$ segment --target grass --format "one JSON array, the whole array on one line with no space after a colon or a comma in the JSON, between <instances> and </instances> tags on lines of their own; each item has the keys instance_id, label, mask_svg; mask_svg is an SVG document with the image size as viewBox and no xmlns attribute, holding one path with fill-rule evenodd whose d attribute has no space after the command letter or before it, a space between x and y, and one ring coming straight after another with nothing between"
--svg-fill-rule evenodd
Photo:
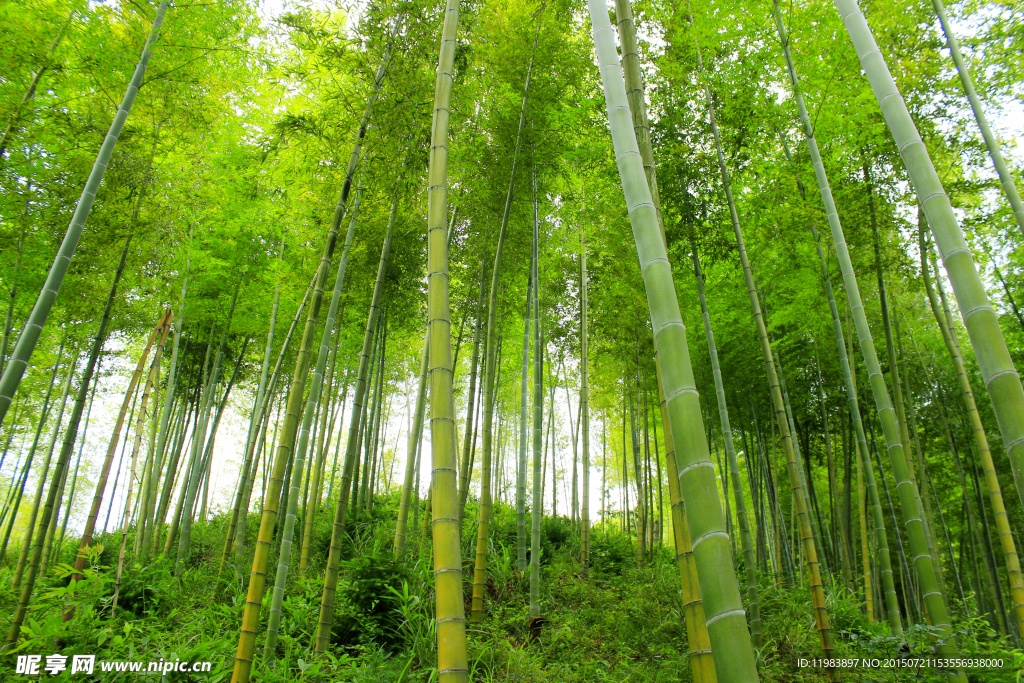
<instances>
[{"instance_id":1,"label":"grass","mask_svg":"<svg viewBox=\"0 0 1024 683\"><path fill-rule=\"evenodd\" d=\"M469 655L474 682L587 683L611 682L664 683L691 680L678 572L667 546L638 568L633 541L617 530L596 528L592 533L591 568L582 568L577 527L566 518L543 520L541 609L548 622L534 640L528 631L528 580L516 570L514 509L496 504L487 588L488 615L481 625L468 625ZM145 680L226 682L230 679L258 519L254 514L247 525L249 555L243 565L216 576L226 519L222 516L193 526L193 554L182 577L173 576L173 557L135 563L129 553L116 610L110 610L119 534L98 535L86 579L75 587L76 614L72 622L62 623L62 607L73 595L68 583L76 543L68 540L55 567L39 581L17 654L95 654L98 660L171 660L212 661L210 674L173 673ZM323 657L314 657L309 647L316 629L332 512L321 509L314 524L311 567L305 578L291 568L275 661L263 660L263 635L258 636L254 680L371 683L436 683L431 568L426 546L414 547L407 561L393 562L392 551L397 495L380 498L372 515L360 517L351 524L341 565L331 649ZM799 666L799 661L821 654L806 588L781 586L762 576L761 609L765 644L760 653L763 682L825 681L822 671ZM926 657L933 632L926 626L909 627L906 643L890 637L886 625L868 621L853 598L831 592L828 598L839 658L885 658L907 651ZM1003 669L970 671L971 682L1020 683L1023 657L974 613L959 619L957 636L963 657L1003 658ZM943 681L937 669L846 669L844 681ZM465 592L468 613L476 512L473 502L467 506L463 543ZM0 614L9 619L17 599L10 587L16 548L0 568ZM76 681L137 681L138 674L125 672L69 676ZM0 679L15 669L11 654L0 659ZM263 605L269 607L269 586Z\"/></svg>"}]
</instances>

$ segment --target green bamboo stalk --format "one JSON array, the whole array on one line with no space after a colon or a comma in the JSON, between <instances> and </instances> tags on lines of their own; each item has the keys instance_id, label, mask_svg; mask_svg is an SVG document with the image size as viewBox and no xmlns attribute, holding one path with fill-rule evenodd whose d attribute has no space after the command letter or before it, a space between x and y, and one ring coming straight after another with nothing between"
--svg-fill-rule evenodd
<instances>
[{"instance_id":1,"label":"green bamboo stalk","mask_svg":"<svg viewBox=\"0 0 1024 683\"><path fill-rule=\"evenodd\" d=\"M212 451L213 439L217 426L207 435L207 427L210 411L215 401L214 393L219 380L224 358L226 354L228 338L241 281L236 284L217 352L204 392L206 406L205 415L200 424L198 434L193 433L192 455L193 469L192 476L187 479L183 491L184 505L179 526L178 543L174 573L179 577L184 570L186 561L190 553L191 539L191 530L194 516L192 511L199 487L208 467L206 451ZM222 406L215 417L215 425L219 422ZM236 372L242 360L240 356L236 361ZM226 392L221 406L226 405L227 392ZM170 542L174 535L172 531L168 541Z\"/></svg>"},{"instance_id":2,"label":"green bamboo stalk","mask_svg":"<svg viewBox=\"0 0 1024 683\"><path fill-rule=\"evenodd\" d=\"M379 360L375 369L376 377L374 388L374 396L373 407L368 421L364 427L365 435L365 443L363 476L356 507L356 511L364 511L369 516L372 504L372 475L376 464L377 446L380 423L384 412L383 396L384 372L386 358L387 326L387 318L385 312L380 323Z\"/></svg>"},{"instance_id":3,"label":"green bamboo stalk","mask_svg":"<svg viewBox=\"0 0 1024 683\"><path fill-rule=\"evenodd\" d=\"M678 442L676 454L681 494L692 514L687 516L687 527L690 532L717 674L722 680L739 683L759 680L731 557L731 553L701 417L701 411L691 369L684 327L681 320L670 267L631 123L624 83L604 0L588 0L615 152L647 294L656 349L666 371L662 375L671 429Z\"/></svg>"},{"instance_id":4,"label":"green bamboo stalk","mask_svg":"<svg viewBox=\"0 0 1024 683\"><path fill-rule=\"evenodd\" d=\"M899 636L904 633L893 579L889 547L875 478L868 454L868 446L861 416L855 383L842 327L819 235L814 226L809 224L818 254L821 274L830 308L840 365L844 380L856 443L853 447L857 449L859 487L863 484L865 494L862 524L866 530L867 518L867 506L870 506L872 522L874 526L876 546L888 622L893 634ZM862 546L868 541L865 535ZM850 337L851 348L854 340Z\"/></svg>"},{"instance_id":5,"label":"green bamboo stalk","mask_svg":"<svg viewBox=\"0 0 1024 683\"><path fill-rule=\"evenodd\" d=\"M663 242L667 243L664 227L650 132L650 127L644 93L644 87L635 27L630 0L615 0L615 12L617 29L621 45L622 65L628 102L630 109L634 131L643 163L645 176L652 198Z\"/></svg>"},{"instance_id":6,"label":"green bamboo stalk","mask_svg":"<svg viewBox=\"0 0 1024 683\"><path fill-rule=\"evenodd\" d=\"M793 448L800 473L801 485L808 494L808 511L814 515L818 532L814 539L816 547L822 547L825 575L831 575L828 564L829 549L821 520L820 509L816 507L815 492L813 486L813 481L809 479L809 463L805 462L802 452L799 445L799 440L790 402L782 364L777 352L773 350L773 355L778 374L786 418L790 432L793 437ZM812 535L815 530L815 526L811 525Z\"/></svg>"},{"instance_id":7,"label":"green bamboo stalk","mask_svg":"<svg viewBox=\"0 0 1024 683\"><path fill-rule=\"evenodd\" d=\"M20 231L17 247L17 256L9 294L7 311L5 317L2 339L0 343L0 375L1 377L6 364L14 307L17 295L17 285L22 263L24 247L25 229ZM27 219L30 200L26 199L24 211L22 217ZM31 181L26 182L26 195L31 191ZM0 161L2 161L2 153L0 153Z\"/></svg>"},{"instance_id":8,"label":"green bamboo stalk","mask_svg":"<svg viewBox=\"0 0 1024 683\"><path fill-rule=\"evenodd\" d=\"M210 334L202 366L202 378L198 385L195 399L197 407L190 436L189 455L185 468L183 481L180 487L178 499L163 548L163 555L169 555L174 544L178 539L178 534L189 489L189 484L193 477L198 476L197 472L201 462L209 416L214 400L209 382L209 373L215 328L211 325ZM190 506L186 514L192 514Z\"/></svg>"},{"instance_id":9,"label":"green bamboo stalk","mask_svg":"<svg viewBox=\"0 0 1024 683\"><path fill-rule=\"evenodd\" d=\"M584 567L589 566L590 552L590 518L589 514L590 468L589 403L588 350L588 298L587 293L588 285L586 239L585 233L581 233L581 253L580 258L581 266L580 287L581 303L581 357L580 361L581 373L580 399L581 403L582 461L583 465L582 484L581 554Z\"/></svg>"},{"instance_id":10,"label":"green bamboo stalk","mask_svg":"<svg viewBox=\"0 0 1024 683\"><path fill-rule=\"evenodd\" d=\"M275 459L267 497L261 516L261 524L246 599L232 679L232 683L248 683L251 673L255 642L270 550L270 538L276 525L282 478L291 450L291 442L297 422L297 415L309 367L311 349L323 293L323 285L334 249L341 221L344 214L363 143L373 109L380 92L402 22L398 21L392 33L392 39L376 74L372 92L368 99L348 165L325 245L325 249L317 274L317 281L303 335L291 388L299 387L299 391L290 391L284 433Z\"/></svg>"},{"instance_id":11,"label":"green bamboo stalk","mask_svg":"<svg viewBox=\"0 0 1024 683\"><path fill-rule=\"evenodd\" d=\"M684 623L686 628L690 662L694 683L716 683L717 679L695 561L687 522L685 505L680 492L674 442L661 379L660 364L656 357L660 408L664 433L675 551L680 574L684 616Z\"/></svg>"},{"instance_id":12,"label":"green bamboo stalk","mask_svg":"<svg viewBox=\"0 0 1024 683\"><path fill-rule=\"evenodd\" d=\"M153 470L151 477L153 491L147 490L147 502L144 506L146 519L153 519L152 525L145 530L142 546L142 558L153 552L154 538L154 528L158 532L163 520L158 514L162 507L157 501L155 489L158 483L156 476L163 468L165 451L171 431L171 414L178 377L177 366L183 321L185 301L188 290L188 281L191 263L191 246L192 236L190 233L190 246L187 254L181 294L179 304L170 364L167 377L167 388L160 420L160 425Z\"/></svg>"},{"instance_id":13,"label":"green bamboo stalk","mask_svg":"<svg viewBox=\"0 0 1024 683\"><path fill-rule=\"evenodd\" d=\"M401 559L404 554L407 537L409 509L412 501L414 485L414 478L418 475L417 460L418 451L422 433L426 401L426 385L429 350L427 345L430 337L424 337L424 347L419 374L416 404L412 428L409 433L408 440L406 469L396 526L394 546L394 556L396 560Z\"/></svg>"},{"instance_id":14,"label":"green bamboo stalk","mask_svg":"<svg viewBox=\"0 0 1024 683\"><path fill-rule=\"evenodd\" d=\"M731 183L720 141L711 91L709 87L705 86L706 107L714 141L720 174L728 203L742 269L768 380L770 393L793 496L794 532L799 534L802 552L809 576L809 584L816 625L825 660L831 660L834 653L830 620L828 615L815 542L809 514L802 474L786 414L781 388L766 327L744 243L742 229L732 193ZM833 673L831 666L825 666L827 675L832 679Z\"/></svg>"},{"instance_id":15,"label":"green bamboo stalk","mask_svg":"<svg viewBox=\"0 0 1024 683\"><path fill-rule=\"evenodd\" d=\"M457 465L452 388L453 374L450 345L450 317L447 230L448 153L450 108L460 4L458 0L447 0L441 37L433 110L428 177L428 253L427 258L429 359L431 418L432 478L431 490L435 597L435 619L438 648L438 683L468 683L469 679L462 586L462 575L455 470Z\"/></svg>"},{"instance_id":16,"label":"green bamboo stalk","mask_svg":"<svg viewBox=\"0 0 1024 683\"><path fill-rule=\"evenodd\" d=\"M915 407L909 381L908 371L904 361L904 355L898 315L894 319L894 324L897 348L902 369L900 374L903 382L903 394L907 399L909 426L914 445L914 454L919 471L925 471L925 462L921 445ZM933 513L933 504L938 507L938 500L928 494L928 489L922 485L921 497L923 502L926 518L931 522L928 526L930 546L934 554L940 587L945 592L945 582L943 565L938 548L938 542ZM940 524L945 523L940 520Z\"/></svg>"},{"instance_id":17,"label":"green bamboo stalk","mask_svg":"<svg viewBox=\"0 0 1024 683\"><path fill-rule=\"evenodd\" d=\"M323 484L326 478L326 461L339 411L343 412L346 386L339 391L336 385L341 378L337 371L337 352L340 345L340 331L344 324L345 307L343 302L336 324L332 344L331 356L328 366L328 393L330 397L329 410L321 413L321 427L317 437L317 443L318 459L315 467L320 473L316 486L313 492L311 504L314 511L318 510L322 500Z\"/></svg>"},{"instance_id":18,"label":"green bamboo stalk","mask_svg":"<svg viewBox=\"0 0 1024 683\"><path fill-rule=\"evenodd\" d=\"M241 517L247 516L247 510L241 511L242 501L248 502L247 491L251 491L251 483L255 470L253 458L255 446L263 420L264 398L266 394L268 376L273 340L280 300L280 283L275 289L267 338L259 381L251 415L243 460L242 473L230 519L218 570L219 575L227 562L231 546ZM283 261L285 244L283 238L279 258Z\"/></svg>"},{"instance_id":19,"label":"green bamboo stalk","mask_svg":"<svg viewBox=\"0 0 1024 683\"><path fill-rule=\"evenodd\" d=\"M789 53L789 44L784 32L776 2L774 10L788 64L798 110L815 171L816 179L829 223L847 294L868 373L869 381L893 470L915 566L929 618L945 637L951 632L948 612L928 546L920 497L909 472L897 422L877 357L842 228L811 124ZM864 448L861 454L866 472L865 476L871 477L870 457ZM950 641L940 647L940 652L948 655L955 650ZM890 627L894 623L891 604L889 608Z\"/></svg>"},{"instance_id":20,"label":"green bamboo stalk","mask_svg":"<svg viewBox=\"0 0 1024 683\"><path fill-rule=\"evenodd\" d=\"M36 425L36 431L22 470L22 474L10 510L10 517L7 523L2 546L0 546L0 564L5 558L10 538L22 499L31 467L48 414L50 405L50 401L58 372L61 367L65 345L66 335L63 335L61 341L51 375L40 411L40 417ZM48 470L48 465L43 467L44 471Z\"/></svg>"},{"instance_id":21,"label":"green bamboo stalk","mask_svg":"<svg viewBox=\"0 0 1024 683\"><path fill-rule=\"evenodd\" d=\"M1009 304L1023 332L1024 330L1024 318L1008 286L1006 281L997 265L993 256L989 253L989 258L995 274L1000 282ZM8 328L9 324L10 315L8 316ZM12 290L12 300L13 298L13 288Z\"/></svg>"},{"instance_id":22,"label":"green bamboo stalk","mask_svg":"<svg viewBox=\"0 0 1024 683\"><path fill-rule=\"evenodd\" d=\"M301 458L305 455L312 412L315 407L314 397L319 393L327 360L327 355L331 348L331 337L335 330L338 307L343 289L361 201L362 189L361 184L357 189L336 278L334 289L314 372L300 436L298 455L299 470L301 473ZM317 500L304 510L304 525L300 555L299 571L302 576L308 566L313 525ZM322 475L323 461L322 455L318 461L318 465L311 474L314 493L318 492ZM286 539L292 535L287 531L290 516L294 526L295 508L294 501L289 500L289 508L286 514ZM275 602L279 583L282 588L282 600L284 584L283 580L275 583ZM273 651L273 646L265 646L265 658ZM270 625L268 625L268 642L277 636L270 636ZM390 241L391 222L386 243ZM285 560L284 575L287 576L287 562ZM272 610L270 618L272 624L275 616ZM282 557L285 552L285 545L282 541ZM283 571L279 565L278 579ZM286 553L290 554L290 539ZM394 215L395 207L392 207L392 222ZM336 352L337 340L334 347Z\"/></svg>"},{"instance_id":23,"label":"green bamboo stalk","mask_svg":"<svg viewBox=\"0 0 1024 683\"><path fill-rule=\"evenodd\" d=\"M526 545L526 482L527 460L527 424L529 419L528 386L528 375L530 352L530 330L532 318L533 292L532 265L527 282L526 309L524 316L524 328L522 362L520 386L520 415L519 448L517 463L516 496L517 556L517 571L521 574L527 570Z\"/></svg>"},{"instance_id":24,"label":"green bamboo stalk","mask_svg":"<svg viewBox=\"0 0 1024 683\"><path fill-rule=\"evenodd\" d=\"M531 80L544 10L543 4L540 11L524 87L517 134L504 210L496 245L487 310L486 341L484 360L484 387L481 471L481 488L477 537L476 560L474 570L471 610L471 622L481 623L484 615L484 603L483 596L486 579L487 555L489 547L489 525L492 514L492 498L491 481L493 426L495 395L495 372L497 329L498 288L500 280L503 250L508 226L526 117Z\"/></svg>"},{"instance_id":25,"label":"green bamboo stalk","mask_svg":"<svg viewBox=\"0 0 1024 683\"><path fill-rule=\"evenodd\" d=\"M334 425L334 418L337 412L337 404L339 397L335 388L335 375L337 352L340 340L339 338L345 311L343 304L336 320L329 343L330 355L326 377L327 384L323 393L327 400L322 400L319 417L321 421L314 449L316 460L306 482L307 492L304 496L303 507L303 528L299 567L300 576L305 574L308 567L314 519L319 509L322 485L325 475L326 457L328 453Z\"/></svg>"},{"instance_id":26,"label":"green bamboo stalk","mask_svg":"<svg viewBox=\"0 0 1024 683\"><path fill-rule=\"evenodd\" d=\"M1024 583L1020 563L987 437L975 402L974 395L955 333L952 317L937 268L935 281L941 297L941 310L930 277L927 255L929 251L919 231L919 246L922 263L922 274L928 299L951 360L972 429L982 466L1006 567L1017 632L1024 633Z\"/></svg>"},{"instance_id":27,"label":"green bamboo stalk","mask_svg":"<svg viewBox=\"0 0 1024 683\"><path fill-rule=\"evenodd\" d=\"M324 652L329 644L334 615L335 601L341 552L348 512L350 482L354 481L353 472L358 455L359 444L358 433L363 401L365 396L371 353L383 292L393 228L399 205L399 184L396 183L387 232L383 243L366 326L355 387L355 394L339 498L336 505L317 630L315 638L315 648L317 652Z\"/></svg>"},{"instance_id":28,"label":"green bamboo stalk","mask_svg":"<svg viewBox=\"0 0 1024 683\"><path fill-rule=\"evenodd\" d=\"M61 532L58 547L62 548L64 542L67 526L72 508L78 477L79 470L91 415L91 411L98 383L94 382L91 390L84 424L73 476L71 489L68 495L65 511L64 518L61 525ZM102 354L97 361L97 373L102 365Z\"/></svg>"},{"instance_id":29,"label":"green bamboo stalk","mask_svg":"<svg viewBox=\"0 0 1024 683\"><path fill-rule=\"evenodd\" d=\"M103 533L107 532L116 498L117 487L123 468L124 460L128 442L127 438L121 446L121 451L116 468L116 472L113 484L111 488L109 504L103 528ZM139 397L140 392L136 385L132 399L131 409L128 415L128 425L132 423Z\"/></svg>"},{"instance_id":30,"label":"green bamboo stalk","mask_svg":"<svg viewBox=\"0 0 1024 683\"><path fill-rule=\"evenodd\" d=\"M109 161L143 80L145 72L153 51L168 4L168 0L163 0L158 8L140 58L124 96L91 170L67 231L36 302L0 379L0 425L2 425L57 296L84 228Z\"/></svg>"},{"instance_id":31,"label":"green bamboo stalk","mask_svg":"<svg viewBox=\"0 0 1024 683\"><path fill-rule=\"evenodd\" d=\"M154 479L159 477L160 470L156 468L156 442L157 414L154 409L150 417L150 436L143 466L139 495L139 513L137 517L133 551L134 556L141 559L144 537L148 529L151 534L152 525L146 517L146 512L149 505L150 495ZM160 361L154 363L152 382L154 394L154 408L159 395L160 377ZM164 348L162 344L158 349L157 359L162 359Z\"/></svg>"},{"instance_id":32,"label":"green bamboo stalk","mask_svg":"<svg viewBox=\"0 0 1024 683\"><path fill-rule=\"evenodd\" d=\"M234 538L235 556L236 563L243 560L248 512L255 479L255 474L260 454L259 450L265 446L267 430L269 426L270 412L278 381L281 375L284 359L296 328L315 284L316 275L309 285L286 334L268 385L263 395L259 410L263 424L262 430L252 436L252 442L246 445L247 453L246 458L251 460L245 490L241 492L242 496L234 530L229 529L228 538ZM266 472L264 472L264 482L266 477Z\"/></svg>"},{"instance_id":33,"label":"green bamboo stalk","mask_svg":"<svg viewBox=\"0 0 1024 683\"><path fill-rule=\"evenodd\" d=\"M360 476L360 470L362 459L360 454L363 450L363 442L366 437L366 427L372 415L370 408L375 395L375 382L377 375L376 364L379 347L377 318L375 316L373 328L370 332L369 353L369 360L367 368L367 373L364 377L364 391L357 409L351 418L354 422L356 430L347 443L345 464L349 464L348 451L348 443L352 443L352 465L348 471L348 479L345 478L346 471L343 466L343 479L345 490L350 492L345 499L351 501L349 513L355 516L359 510Z\"/></svg>"},{"instance_id":34,"label":"green bamboo stalk","mask_svg":"<svg viewBox=\"0 0 1024 683\"><path fill-rule=\"evenodd\" d=\"M42 503L48 477L51 473L50 464L58 436L70 389L80 352L76 349L68 369L68 374L65 380L60 403L43 466L40 470L36 493L29 518L24 538L12 581L12 591L20 592L25 572L28 566L34 538L45 534L46 526L40 523L37 528L38 514Z\"/></svg>"},{"instance_id":35,"label":"green bamboo stalk","mask_svg":"<svg viewBox=\"0 0 1024 683\"><path fill-rule=\"evenodd\" d=\"M269 563L272 537L277 521L285 470L290 460L305 386L310 364L312 347L329 267L335 247L340 224L344 214L368 121L382 81L385 61L378 73L374 91L369 100L350 159L346 174L325 241L324 248L318 267L312 296L288 396L285 420L275 459L261 516L261 523L249 581L232 678L232 683L247 683L250 678L267 568Z\"/></svg>"},{"instance_id":36,"label":"green bamboo stalk","mask_svg":"<svg viewBox=\"0 0 1024 683\"><path fill-rule=\"evenodd\" d=\"M309 436L320 394L340 299L344 284L348 259L356 228L361 194L357 189L350 221L319 348L316 362L313 371L295 452L290 492L288 497L275 580L264 645L264 658L268 663L274 659L282 612L284 596L290 562L300 484L309 442ZM399 197L397 184L381 258L381 269L385 269ZM306 518L312 518L307 509Z\"/></svg>"},{"instance_id":37,"label":"green bamboo stalk","mask_svg":"<svg viewBox=\"0 0 1024 683\"><path fill-rule=\"evenodd\" d=\"M933 7L938 18L960 81L967 97L1004 192L1009 203L1019 231L1024 232L1024 206L1011 173L1001 153L998 141L989 125L971 75L960 50L958 42L952 30L942 0L932 0Z\"/></svg>"},{"instance_id":38,"label":"green bamboo stalk","mask_svg":"<svg viewBox=\"0 0 1024 683\"><path fill-rule=\"evenodd\" d=\"M481 337L484 331L484 325L483 306L486 289L486 275L485 262L481 259L480 272L480 281L475 316L474 335L469 386L467 392L467 401L466 416L463 439L462 456L460 460L459 483L459 511L460 529L465 516L464 512L469 490L470 481L472 477L471 460L474 453L472 449L475 442L474 417L476 413L474 404L477 397L477 379L480 366L480 355Z\"/></svg>"},{"instance_id":39,"label":"green bamboo stalk","mask_svg":"<svg viewBox=\"0 0 1024 683\"><path fill-rule=\"evenodd\" d=\"M913 186L928 220L947 271L987 389L1013 471L1019 495L1024 505L1024 388L1010 356L999 323L998 316L992 308L964 237L931 159L856 0L836 0L836 6L843 20L871 86L906 166ZM940 625L948 621L932 616L933 624Z\"/></svg>"},{"instance_id":40,"label":"green bamboo stalk","mask_svg":"<svg viewBox=\"0 0 1024 683\"><path fill-rule=\"evenodd\" d=\"M340 452L342 443L341 432L341 427L344 423L344 417L347 399L349 383L351 376L352 367L346 369L345 380L342 391L342 397L343 397L340 414L338 419L339 433L335 446L335 451L332 464L332 472L327 494L327 500L333 498L333 493L337 472L338 459Z\"/></svg>"},{"instance_id":41,"label":"green bamboo stalk","mask_svg":"<svg viewBox=\"0 0 1024 683\"><path fill-rule=\"evenodd\" d=\"M151 349L157 338L159 331L165 323L166 312L152 332L134 371L116 420L114 430L108 446L96 487L91 508L81 538L72 576L72 581L79 581L85 577L83 573L89 549L102 503L110 470L128 410L133 401L137 385ZM74 606L69 606L64 613L64 621L68 621L74 614Z\"/></svg>"},{"instance_id":42,"label":"green bamboo stalk","mask_svg":"<svg viewBox=\"0 0 1024 683\"><path fill-rule=\"evenodd\" d=\"M531 543L529 563L529 614L531 621L541 617L540 602L540 562L541 548L540 544L541 524L543 513L543 487L541 467L542 462L543 400L543 356L540 332L539 271L539 223L537 197L537 178L536 165L532 164L532 192L533 218L531 264L531 279L534 284L534 291L531 314L533 319L533 384L532 449L533 456L532 499L530 507L531 519Z\"/></svg>"},{"instance_id":43,"label":"green bamboo stalk","mask_svg":"<svg viewBox=\"0 0 1024 683\"><path fill-rule=\"evenodd\" d=\"M143 390L142 399L139 405L139 415L135 431L135 441L132 451L131 466L127 484L127 489L123 512L122 531L111 606L111 618L115 614L117 605L127 543L127 538L130 520L134 513L132 507L133 488L135 484L138 456L144 433L149 397L155 384L164 347L171 325L170 308L164 318L165 322L161 329L157 344L157 348Z\"/></svg>"}]
</instances>

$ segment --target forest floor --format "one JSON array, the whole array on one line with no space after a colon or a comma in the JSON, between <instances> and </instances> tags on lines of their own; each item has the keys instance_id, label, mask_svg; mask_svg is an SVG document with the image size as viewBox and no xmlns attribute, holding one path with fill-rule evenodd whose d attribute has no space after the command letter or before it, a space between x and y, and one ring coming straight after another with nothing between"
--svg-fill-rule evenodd
<instances>
[{"instance_id":1,"label":"forest floor","mask_svg":"<svg viewBox=\"0 0 1024 683\"><path fill-rule=\"evenodd\" d=\"M534 640L528 630L529 581L516 571L514 509L497 504L487 589L489 612L482 625L468 625L470 665L474 682L666 682L691 681L678 572L668 546L638 568L634 541L618 530L593 530L590 569L580 567L577 525L565 518L543 519L541 603L546 622ZM242 572L230 567L217 577L226 516L195 524L191 558L182 577L173 576L173 558L132 563L130 534L117 608L110 614L121 533L99 535L87 578L77 585L75 618L62 628L61 613L70 596L69 573L77 542L69 538L58 563L37 586L17 654L42 655L41 672L48 655L96 655L94 674L39 674L41 680L103 681L230 681L258 518L253 514L248 521L249 553ZM275 666L262 666L263 632L258 636L255 681L436 682L432 579L423 548L404 563L392 561L397 496L380 498L372 514L352 522L340 573L332 646L326 656L314 659L309 648L317 623L332 512L318 514L313 539L314 562L305 579L291 569ZM762 576L761 611L763 626L762 681L825 681L824 672L799 663L821 655L806 588L780 586ZM881 668L844 668L842 681L944 681L938 669L884 669L886 659L907 650L882 623L868 621L855 601L830 592L828 602L838 658L879 659ZM1002 658L1003 668L970 669L969 681L1020 683L1024 658L975 615L957 621L961 657ZM211 662L209 674L170 672L162 677L129 672L100 672L99 662L176 660ZM10 585L18 552L15 546L0 567L0 627L5 628L17 602ZM928 626L908 628L909 657L927 657ZM15 674L15 656L7 653L0 662L0 680L28 680L34 677ZM463 561L468 613L472 563ZM469 559L476 534L465 533L462 556ZM265 626L271 591L268 585L261 626ZM477 518L473 502L466 507L467 521Z\"/></svg>"}]
</instances>

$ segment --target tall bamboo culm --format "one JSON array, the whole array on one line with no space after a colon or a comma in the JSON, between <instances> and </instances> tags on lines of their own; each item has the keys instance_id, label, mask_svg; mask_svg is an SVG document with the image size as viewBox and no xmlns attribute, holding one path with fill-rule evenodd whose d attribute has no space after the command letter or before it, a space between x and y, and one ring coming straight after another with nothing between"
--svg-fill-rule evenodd
<instances>
[{"instance_id":1,"label":"tall bamboo culm","mask_svg":"<svg viewBox=\"0 0 1024 683\"><path fill-rule=\"evenodd\" d=\"M527 570L526 498L528 432L528 425L531 416L529 398L529 379L528 375L530 352L530 338L533 304L532 300L533 292L532 251L531 254L531 266L527 284L526 309L524 316L524 327L520 395L520 433L517 463L516 490L517 561L517 569L521 574Z\"/></svg>"},{"instance_id":2,"label":"tall bamboo culm","mask_svg":"<svg viewBox=\"0 0 1024 683\"><path fill-rule=\"evenodd\" d=\"M805 137L814 167L816 179L832 235L869 380L899 496L916 572L929 619L945 639L938 651L950 657L955 654L948 612L928 546L918 491L910 477L894 409L880 368L842 228L811 124L794 70L790 67L790 76ZM867 57L868 62L861 65L870 72L875 59L881 57L876 45L874 57ZM846 0L839 0L840 14L848 20ZM870 458L863 452L865 474L870 474ZM863 37L859 28L855 29L847 22L847 29ZM864 43L856 44L859 56L863 54ZM784 36L784 44L788 53L789 41ZM863 24L863 17L853 4L857 14ZM962 674L954 674L951 678L962 679ZM1024 392L1021 392L1022 408L1024 408Z\"/></svg>"},{"instance_id":3,"label":"tall bamboo culm","mask_svg":"<svg viewBox=\"0 0 1024 683\"><path fill-rule=\"evenodd\" d=\"M947 311L940 308L931 280L927 256L929 252L922 235L919 231L919 249L921 254L922 274L929 303L951 358L971 425L988 489L997 531L1004 557L1018 635L1024 632L1024 580L1008 517L986 434L976 404L959 345L956 339L951 317L947 317Z\"/></svg>"},{"instance_id":4,"label":"tall bamboo culm","mask_svg":"<svg viewBox=\"0 0 1024 683\"><path fill-rule=\"evenodd\" d=\"M656 350L664 366L662 375L670 424L677 446L676 456L681 494L688 506L687 527L690 532L717 676L731 683L745 683L759 680L732 560L730 546L716 484L691 367L685 332L681 319L670 267L633 128L621 69L605 0L588 0L589 8L616 158L647 295Z\"/></svg>"},{"instance_id":5,"label":"tall bamboo culm","mask_svg":"<svg viewBox=\"0 0 1024 683\"><path fill-rule=\"evenodd\" d=\"M584 567L589 566L590 546L590 518L589 514L590 468L589 400L588 353L588 302L587 289L588 285L586 239L585 232L581 232L580 265L581 270L580 283L581 354L580 359L581 376L580 397L581 405L580 414L582 437L582 476L581 557Z\"/></svg>"},{"instance_id":6,"label":"tall bamboo culm","mask_svg":"<svg viewBox=\"0 0 1024 683\"><path fill-rule=\"evenodd\" d=\"M478 518L477 539L471 606L471 620L475 623L482 622L484 614L484 588L486 580L487 555L489 547L489 525L492 512L492 480L493 420L495 405L495 371L498 339L497 322L498 294L504 244L510 218L515 183L525 124L532 73L543 17L544 6L542 4L525 80L516 140L504 210L496 245L488 299L483 384L483 410L481 472L481 489Z\"/></svg>"},{"instance_id":7,"label":"tall bamboo culm","mask_svg":"<svg viewBox=\"0 0 1024 683\"><path fill-rule=\"evenodd\" d=\"M795 526L794 532L799 534L804 562L807 568L813 610L824 660L831 660L835 651L820 570L817 550L811 526L806 489L785 410L784 401L768 335L745 245L741 226L731 187L731 181L722 149L710 87L705 86L706 108L715 146L718 165L730 213L744 278L768 381L770 394L792 491ZM831 667L826 667L826 673L832 680L835 674ZM698 47L698 67L703 70Z\"/></svg>"},{"instance_id":8,"label":"tall bamboo culm","mask_svg":"<svg viewBox=\"0 0 1024 683\"><path fill-rule=\"evenodd\" d=\"M1011 464L1019 497L1024 505L1024 388L1012 361L995 312L990 303L962 231L926 148L856 0L835 0L835 5L845 25L890 131L898 148L926 217L950 280L984 381L989 394L1005 448Z\"/></svg>"},{"instance_id":9,"label":"tall bamboo culm","mask_svg":"<svg viewBox=\"0 0 1024 683\"><path fill-rule=\"evenodd\" d=\"M435 592L435 617L438 653L438 683L469 683L469 674L463 594L456 475L456 440L452 394L453 375L451 352L447 228L448 158L450 108L454 71L454 60L460 8L459 0L447 0L439 52L432 120L428 176L427 241L428 314L431 447L432 453L431 511Z\"/></svg>"},{"instance_id":10,"label":"tall bamboo culm","mask_svg":"<svg viewBox=\"0 0 1024 683\"><path fill-rule=\"evenodd\" d=\"M685 506L680 490L671 421L668 415L660 370L658 366L659 408L661 412L663 428L675 551L680 577L690 662L694 683L716 683L717 677L704 611L700 587L686 515Z\"/></svg>"}]
</instances>

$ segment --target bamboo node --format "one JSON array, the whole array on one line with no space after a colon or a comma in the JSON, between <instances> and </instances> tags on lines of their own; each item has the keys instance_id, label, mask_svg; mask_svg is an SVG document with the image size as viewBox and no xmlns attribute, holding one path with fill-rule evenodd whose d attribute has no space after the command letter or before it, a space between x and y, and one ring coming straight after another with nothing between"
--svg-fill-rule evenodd
<instances>
[{"instance_id":1,"label":"bamboo node","mask_svg":"<svg viewBox=\"0 0 1024 683\"><path fill-rule=\"evenodd\" d=\"M729 610L718 614L706 620L705 624L708 628L713 623L725 617L737 616L745 617L745 610L738 608L737 609Z\"/></svg>"},{"instance_id":2,"label":"bamboo node","mask_svg":"<svg viewBox=\"0 0 1024 683\"><path fill-rule=\"evenodd\" d=\"M704 461L699 461L695 463L688 465L679 471L677 477L683 477L681 476L693 468L700 467L709 467L714 471L714 465L709 459Z\"/></svg>"},{"instance_id":3,"label":"bamboo node","mask_svg":"<svg viewBox=\"0 0 1024 683\"><path fill-rule=\"evenodd\" d=\"M730 538L725 531L711 531L694 540L690 546L695 550L697 546L710 537L716 536L720 536L726 539ZM738 610L741 612L743 610Z\"/></svg>"}]
</instances>

